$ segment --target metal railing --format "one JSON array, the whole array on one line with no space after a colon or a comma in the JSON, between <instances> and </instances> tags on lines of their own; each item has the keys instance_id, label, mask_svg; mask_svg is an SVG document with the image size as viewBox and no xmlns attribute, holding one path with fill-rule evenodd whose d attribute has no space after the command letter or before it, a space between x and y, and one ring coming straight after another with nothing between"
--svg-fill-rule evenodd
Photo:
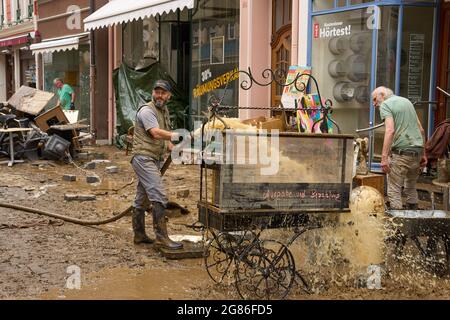
<instances>
[{"instance_id":1,"label":"metal railing","mask_svg":"<svg viewBox=\"0 0 450 320\"><path fill-rule=\"evenodd\" d=\"M5 18L4 9L3 12L0 16L0 30L5 28L6 27L11 27L11 26L20 24L26 21L29 21L33 19L34 9L34 5L32 0L29 0L29 4L22 10L20 6L19 0L17 2L16 17L15 21L5 21Z\"/></svg>"},{"instance_id":2,"label":"metal railing","mask_svg":"<svg viewBox=\"0 0 450 320\"><path fill-rule=\"evenodd\" d=\"M33 17L34 10L34 6L31 0L30 1L30 2L28 6L28 14L27 18L31 20Z\"/></svg>"},{"instance_id":3,"label":"metal railing","mask_svg":"<svg viewBox=\"0 0 450 320\"><path fill-rule=\"evenodd\" d=\"M23 21L22 17L21 16L21 11L20 6L16 11L16 19L15 23L18 24L22 23Z\"/></svg>"}]
</instances>

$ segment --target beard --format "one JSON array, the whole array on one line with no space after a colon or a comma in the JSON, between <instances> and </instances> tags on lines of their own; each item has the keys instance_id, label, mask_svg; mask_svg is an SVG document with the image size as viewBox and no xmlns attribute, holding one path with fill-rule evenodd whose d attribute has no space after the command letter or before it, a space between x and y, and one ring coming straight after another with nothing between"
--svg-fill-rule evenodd
<instances>
[{"instance_id":1,"label":"beard","mask_svg":"<svg viewBox=\"0 0 450 320\"><path fill-rule=\"evenodd\" d=\"M160 108L166 105L167 101L160 99L158 99L158 100L154 98L152 99L156 107Z\"/></svg>"}]
</instances>

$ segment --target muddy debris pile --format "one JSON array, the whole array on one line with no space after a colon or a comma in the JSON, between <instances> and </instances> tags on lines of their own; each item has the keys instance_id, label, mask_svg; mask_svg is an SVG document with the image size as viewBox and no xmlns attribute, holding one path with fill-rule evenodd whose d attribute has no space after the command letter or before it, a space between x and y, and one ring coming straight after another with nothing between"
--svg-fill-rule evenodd
<instances>
[{"instance_id":1,"label":"muddy debris pile","mask_svg":"<svg viewBox=\"0 0 450 320\"><path fill-rule=\"evenodd\" d=\"M89 130L86 119L78 120L79 110L64 110L59 106L52 106L54 94L25 86L22 86L8 101L0 104L0 130L0 156L10 158L8 165L11 166L20 159L37 160L41 159L60 160L66 157L69 153L72 157L82 150L83 145L91 144L94 136Z\"/></svg>"}]
</instances>

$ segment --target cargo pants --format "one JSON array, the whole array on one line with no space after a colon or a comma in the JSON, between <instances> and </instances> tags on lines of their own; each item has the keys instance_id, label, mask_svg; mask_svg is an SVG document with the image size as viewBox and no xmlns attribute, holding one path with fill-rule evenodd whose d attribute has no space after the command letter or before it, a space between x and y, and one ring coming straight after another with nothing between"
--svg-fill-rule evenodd
<instances>
[{"instance_id":1,"label":"cargo pants","mask_svg":"<svg viewBox=\"0 0 450 320\"><path fill-rule=\"evenodd\" d=\"M131 162L133 168L138 178L138 182L134 204L134 207L138 209L142 209L146 210L149 206L149 202L160 202L165 208L168 201L165 189L163 185L160 169L162 165L161 161L156 161L149 157L139 155L135 155Z\"/></svg>"},{"instance_id":2,"label":"cargo pants","mask_svg":"<svg viewBox=\"0 0 450 320\"><path fill-rule=\"evenodd\" d=\"M390 161L390 172L388 175L388 188L387 193L391 209L399 210L403 209L402 200L402 189L404 186L404 192L406 196L406 203L411 204L418 204L418 195L416 185L420 172L420 162L423 154L420 154L415 156L409 155L404 155L392 154Z\"/></svg>"}]
</instances>

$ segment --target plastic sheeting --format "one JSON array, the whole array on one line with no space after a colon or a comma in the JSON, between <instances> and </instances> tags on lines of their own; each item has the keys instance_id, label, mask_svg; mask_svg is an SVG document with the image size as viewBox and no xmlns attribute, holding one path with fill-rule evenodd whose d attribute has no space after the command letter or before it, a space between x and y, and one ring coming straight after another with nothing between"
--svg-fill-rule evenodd
<instances>
[{"instance_id":1,"label":"plastic sheeting","mask_svg":"<svg viewBox=\"0 0 450 320\"><path fill-rule=\"evenodd\" d=\"M124 135L130 127L134 125L136 113L139 107L151 100L153 83L158 79L166 79L172 86L172 97L168 104L173 129L181 128L185 128L185 118L188 113L188 100L170 76L163 69L158 62L144 69L136 70L124 64L114 71L113 76L113 80L115 91L117 114L118 135Z\"/></svg>"}]
</instances>

